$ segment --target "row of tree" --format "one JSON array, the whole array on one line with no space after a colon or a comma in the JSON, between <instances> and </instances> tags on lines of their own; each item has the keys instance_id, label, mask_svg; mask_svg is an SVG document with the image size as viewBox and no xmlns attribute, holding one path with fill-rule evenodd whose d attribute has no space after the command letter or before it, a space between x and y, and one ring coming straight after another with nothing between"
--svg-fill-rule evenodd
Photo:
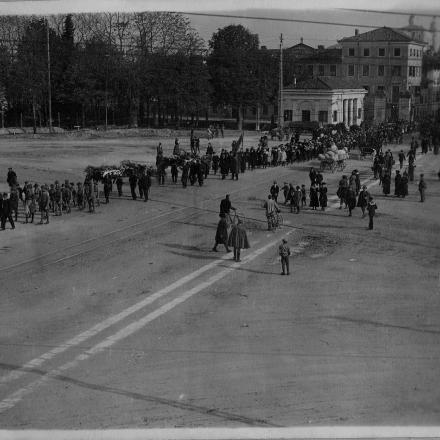
<instances>
[{"instance_id":1,"label":"row of tree","mask_svg":"<svg viewBox=\"0 0 440 440\"><path fill-rule=\"evenodd\" d=\"M244 107L272 104L277 100L278 68L276 56L270 51L260 49L257 35L252 34L242 26L231 25L216 31L207 46L182 14L163 12L128 13L111 13L42 17L0 17L0 108L3 124L10 126L49 126L49 71L53 124L65 127L122 125L137 126L172 124L176 126L189 119L193 125L206 116L208 105L233 110L241 129Z\"/></svg>"}]
</instances>

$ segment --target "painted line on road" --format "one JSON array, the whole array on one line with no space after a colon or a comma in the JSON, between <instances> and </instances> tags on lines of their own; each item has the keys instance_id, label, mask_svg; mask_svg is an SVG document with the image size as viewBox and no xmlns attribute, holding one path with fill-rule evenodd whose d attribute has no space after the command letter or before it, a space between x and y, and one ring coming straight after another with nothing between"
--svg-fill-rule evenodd
<instances>
[{"instance_id":1,"label":"painted line on road","mask_svg":"<svg viewBox=\"0 0 440 440\"><path fill-rule=\"evenodd\" d=\"M142 318L130 324L74 358L73 360L56 369L49 371L42 377L30 383L26 386L16 391L4 399L0 403L0 414L16 406L24 397L28 395L51 379L55 379L65 371L76 367L79 363L89 359L91 357L98 354L138 331L157 318L170 311L196 294L212 285L223 278L231 272L256 258L279 242L279 237L243 258L242 262L236 262L212 276L207 280L179 295L179 296L146 315ZM223 261L222 259L209 264L213 267ZM28 363L35 367L36 360ZM37 361L45 360L43 356L42 355ZM56 349L48 353L52 353L58 349ZM67 346L65 345L58 348Z\"/></svg>"},{"instance_id":2,"label":"painted line on road","mask_svg":"<svg viewBox=\"0 0 440 440\"><path fill-rule=\"evenodd\" d=\"M28 362L21 367L0 378L0 385L3 385L22 376L27 373L29 369L40 367L45 362L64 352L69 349L78 345L91 338L134 313L145 307L174 290L193 280L202 274L230 258L228 253L219 259L209 263L204 266L177 280L168 286L156 292L139 302L117 314L112 316L97 324L88 330L80 334L38 357Z\"/></svg>"}]
</instances>

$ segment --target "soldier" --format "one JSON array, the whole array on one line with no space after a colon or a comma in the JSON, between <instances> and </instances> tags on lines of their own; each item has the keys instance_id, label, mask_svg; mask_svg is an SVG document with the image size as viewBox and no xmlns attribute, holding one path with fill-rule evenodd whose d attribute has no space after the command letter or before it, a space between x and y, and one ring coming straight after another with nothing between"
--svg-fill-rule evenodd
<instances>
[{"instance_id":1,"label":"soldier","mask_svg":"<svg viewBox=\"0 0 440 440\"><path fill-rule=\"evenodd\" d=\"M70 213L71 211L71 198L72 196L69 183L68 181L64 184L63 184L61 189L62 195L62 208L66 213Z\"/></svg>"},{"instance_id":2,"label":"soldier","mask_svg":"<svg viewBox=\"0 0 440 440\"><path fill-rule=\"evenodd\" d=\"M49 191L50 206L50 210L54 213L55 207L55 185L51 183Z\"/></svg>"},{"instance_id":3,"label":"soldier","mask_svg":"<svg viewBox=\"0 0 440 440\"><path fill-rule=\"evenodd\" d=\"M151 179L149 179L149 175L147 175L147 171L145 170L144 170L141 175L138 182L139 190L142 198L143 196L144 198L144 202L148 202L148 195L149 187L148 182L151 186Z\"/></svg>"},{"instance_id":4,"label":"soldier","mask_svg":"<svg viewBox=\"0 0 440 440\"><path fill-rule=\"evenodd\" d=\"M172 162L174 163L171 166L171 171L172 181L173 183L177 183L178 179L178 168L176 162Z\"/></svg>"},{"instance_id":5,"label":"soldier","mask_svg":"<svg viewBox=\"0 0 440 440\"><path fill-rule=\"evenodd\" d=\"M14 221L12 217L12 213L10 204L10 200L8 198L8 194L5 192L3 195L0 207L0 213L1 229L5 231L6 220L8 220L11 225L12 229L15 229L15 226Z\"/></svg>"},{"instance_id":6,"label":"soldier","mask_svg":"<svg viewBox=\"0 0 440 440\"><path fill-rule=\"evenodd\" d=\"M43 220L46 219L46 224L49 224L49 208L50 198L48 190L46 185L42 185L42 191L41 196L39 200L39 208L41 215L40 222L38 223L43 224Z\"/></svg>"},{"instance_id":7,"label":"soldier","mask_svg":"<svg viewBox=\"0 0 440 440\"><path fill-rule=\"evenodd\" d=\"M14 213L15 215L15 222L17 222L18 212L19 196L18 191L15 185L14 184L11 188L11 190L10 197L9 197L11 208L11 214Z\"/></svg>"},{"instance_id":8,"label":"soldier","mask_svg":"<svg viewBox=\"0 0 440 440\"><path fill-rule=\"evenodd\" d=\"M425 192L427 187L426 183L424 179L424 174L421 174L418 186L419 191L421 200L420 201L420 202L424 202L425 200Z\"/></svg>"},{"instance_id":9,"label":"soldier","mask_svg":"<svg viewBox=\"0 0 440 440\"><path fill-rule=\"evenodd\" d=\"M55 208L54 208L56 217L57 216L61 216L62 214L62 191L58 181L55 181L55 185L54 200Z\"/></svg>"},{"instance_id":10,"label":"soldier","mask_svg":"<svg viewBox=\"0 0 440 440\"><path fill-rule=\"evenodd\" d=\"M25 223L28 223L28 219L31 218L31 224L33 221L34 217L33 204L33 200L34 196L32 184L28 183L25 188L25 194L24 198L25 200Z\"/></svg>"},{"instance_id":11,"label":"soldier","mask_svg":"<svg viewBox=\"0 0 440 440\"><path fill-rule=\"evenodd\" d=\"M88 204L89 212L92 213L95 211L95 196L92 182L91 181L87 181L84 185L84 192L85 200L86 198Z\"/></svg>"}]
</instances>

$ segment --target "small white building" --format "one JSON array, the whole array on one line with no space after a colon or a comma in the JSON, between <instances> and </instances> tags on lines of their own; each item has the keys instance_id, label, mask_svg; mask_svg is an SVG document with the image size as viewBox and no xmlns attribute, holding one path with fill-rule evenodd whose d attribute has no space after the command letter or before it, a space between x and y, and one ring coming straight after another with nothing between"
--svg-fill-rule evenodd
<instances>
[{"instance_id":1,"label":"small white building","mask_svg":"<svg viewBox=\"0 0 440 440\"><path fill-rule=\"evenodd\" d=\"M364 98L367 93L367 90L359 86L357 82L345 79L332 77L320 77L305 80L284 88L283 93L284 125L286 125L290 122L317 122L321 125L331 124L344 123L348 126L354 125L358 125L364 120Z\"/></svg>"}]
</instances>

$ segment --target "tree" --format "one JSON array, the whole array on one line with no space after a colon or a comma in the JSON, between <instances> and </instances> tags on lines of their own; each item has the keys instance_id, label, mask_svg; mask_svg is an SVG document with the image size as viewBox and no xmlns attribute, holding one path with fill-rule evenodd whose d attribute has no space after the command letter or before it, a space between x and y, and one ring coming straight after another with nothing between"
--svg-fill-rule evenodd
<instances>
[{"instance_id":1,"label":"tree","mask_svg":"<svg viewBox=\"0 0 440 440\"><path fill-rule=\"evenodd\" d=\"M242 130L243 118L243 108L247 105L254 105L258 100L258 77L257 73L258 59L258 36L253 34L241 25L229 25L215 33L209 43L211 52L208 58L208 65L214 93L213 97L216 104L231 105L237 113L238 129Z\"/></svg>"}]
</instances>

